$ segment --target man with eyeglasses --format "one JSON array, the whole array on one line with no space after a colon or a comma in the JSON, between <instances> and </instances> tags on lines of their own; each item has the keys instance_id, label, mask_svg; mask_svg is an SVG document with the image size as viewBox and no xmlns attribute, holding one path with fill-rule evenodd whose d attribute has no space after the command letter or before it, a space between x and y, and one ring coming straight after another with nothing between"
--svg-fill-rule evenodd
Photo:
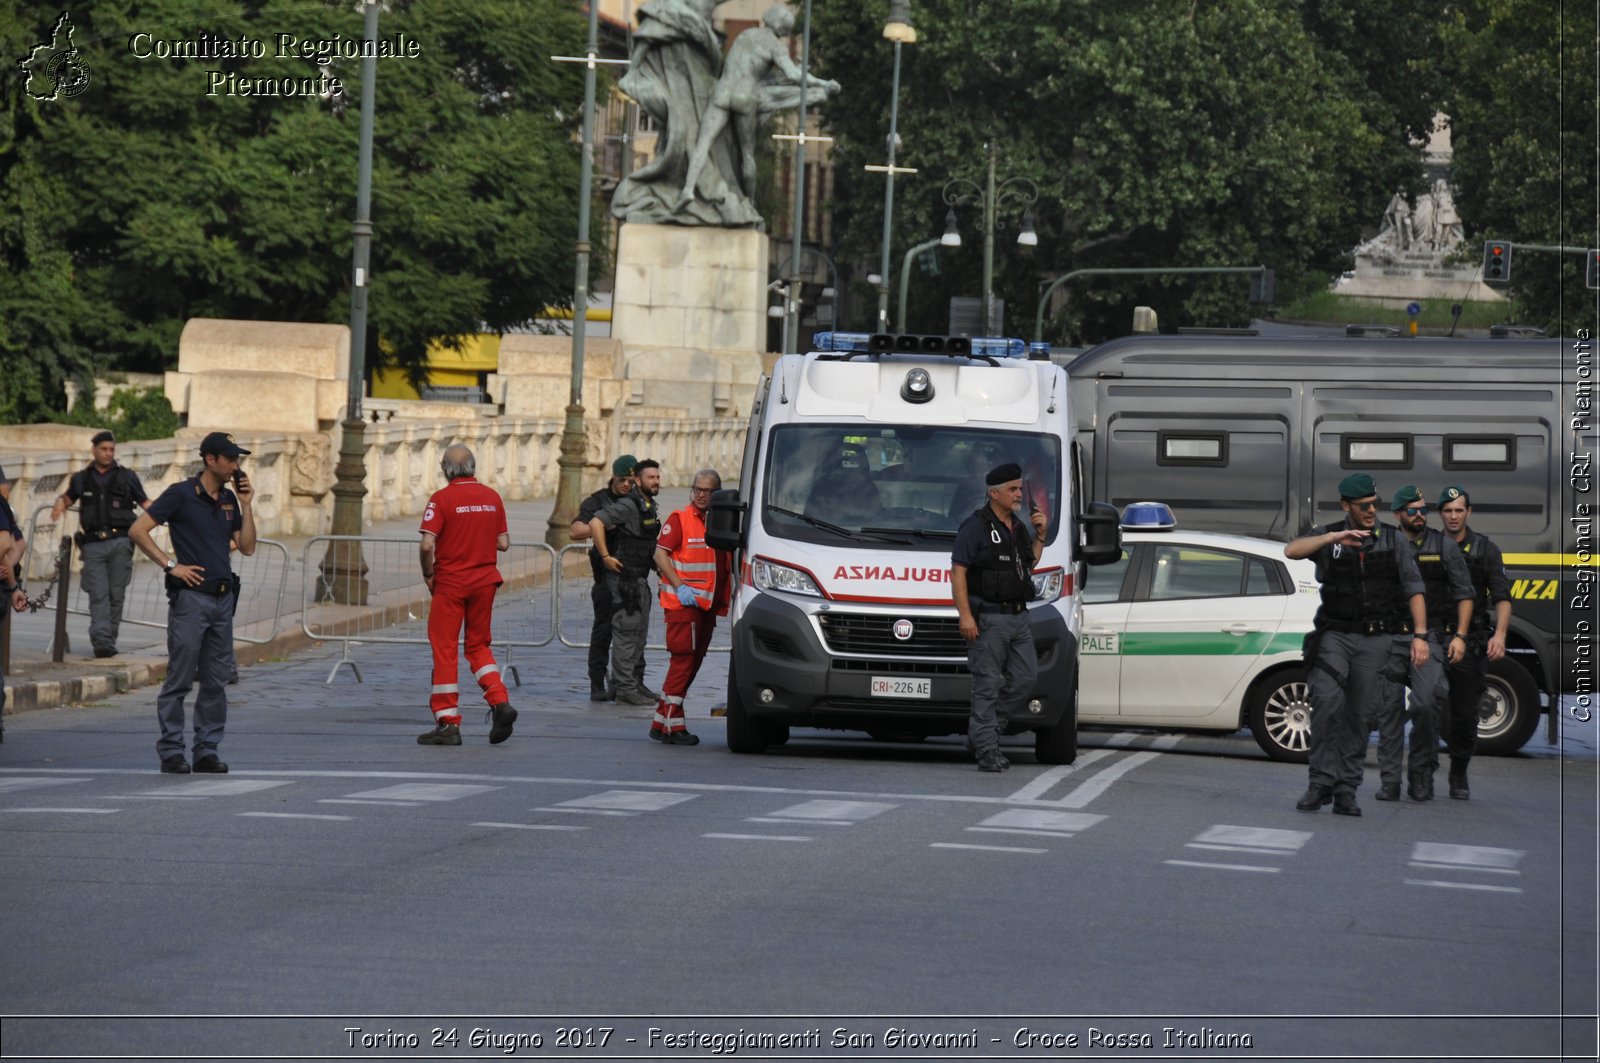
<instances>
[{"instance_id":1,"label":"man with eyeglasses","mask_svg":"<svg viewBox=\"0 0 1600 1063\"><path fill-rule=\"evenodd\" d=\"M652 739L671 745L696 745L700 739L688 731L682 702L703 661L718 617L727 615L731 593L730 554L711 549L705 542L707 513L712 493L721 487L720 474L712 468L699 469L692 482L690 504L667 517L656 540L655 561L660 577L659 597L665 612L666 644L670 654L669 667L649 733Z\"/></svg>"},{"instance_id":2,"label":"man with eyeglasses","mask_svg":"<svg viewBox=\"0 0 1600 1063\"><path fill-rule=\"evenodd\" d=\"M1387 705L1399 714L1409 666L1421 666L1429 656L1422 580L1410 542L1393 527L1377 523L1377 485L1368 473L1352 473L1338 484L1345 517L1288 543L1283 550L1289 559L1312 558L1321 587L1321 603L1304 650L1312 702L1308 789L1295 807L1311 813L1332 802L1335 815L1361 816L1355 795L1361 782L1368 734L1365 709L1372 705L1380 719Z\"/></svg>"},{"instance_id":3,"label":"man with eyeglasses","mask_svg":"<svg viewBox=\"0 0 1600 1063\"><path fill-rule=\"evenodd\" d=\"M1412 740L1407 765L1407 793L1413 801L1424 802L1433 797L1433 775L1438 757L1438 731L1448 706L1445 662L1458 663L1466 654L1465 637L1473 610L1473 591L1468 569L1455 542L1427 525L1428 507L1418 487L1406 484L1394 494L1391 509L1417 555L1417 565L1423 580L1428 627L1428 659L1410 670ZM1398 800L1404 736L1404 713L1378 717L1381 783L1378 800Z\"/></svg>"},{"instance_id":4,"label":"man with eyeglasses","mask_svg":"<svg viewBox=\"0 0 1600 1063\"><path fill-rule=\"evenodd\" d=\"M1480 704L1485 693L1487 662L1504 659L1511 612L1510 585L1500 548L1489 537L1471 529L1467 523L1471 514L1470 496L1461 485L1445 487L1436 504L1446 537L1456 543L1465 562L1474 592L1474 607L1462 657L1447 664L1448 689L1447 710L1441 722L1450 762L1448 781L1450 799L1470 800L1467 771L1476 744Z\"/></svg>"}]
</instances>

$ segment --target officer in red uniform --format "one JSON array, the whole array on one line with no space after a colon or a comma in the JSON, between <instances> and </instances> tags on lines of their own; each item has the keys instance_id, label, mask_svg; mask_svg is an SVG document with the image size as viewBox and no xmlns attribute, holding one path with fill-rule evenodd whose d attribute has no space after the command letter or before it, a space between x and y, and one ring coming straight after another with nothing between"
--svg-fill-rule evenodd
<instances>
[{"instance_id":1,"label":"officer in red uniform","mask_svg":"<svg viewBox=\"0 0 1600 1063\"><path fill-rule=\"evenodd\" d=\"M718 617L727 615L731 590L730 555L713 550L705 544L705 517L712 493L721 487L720 475L710 468L697 471L691 489L691 504L667 517L656 541L655 560L660 576L660 600L664 607L670 663L650 730L650 738L672 745L695 745L699 738L688 731L682 707L685 696L702 663Z\"/></svg>"},{"instance_id":2,"label":"officer in red uniform","mask_svg":"<svg viewBox=\"0 0 1600 1063\"><path fill-rule=\"evenodd\" d=\"M440 467L450 484L431 497L422 520L420 558L422 574L432 598L428 621L428 634L434 658L430 704L436 723L435 728L418 736L418 744L461 746L457 641L465 622L465 656L490 708L489 743L499 744L511 736L517 712L510 703L491 649L492 606L501 581L496 554L510 549L506 510L499 493L475 480L475 457L467 447L456 443L445 450Z\"/></svg>"}]
</instances>

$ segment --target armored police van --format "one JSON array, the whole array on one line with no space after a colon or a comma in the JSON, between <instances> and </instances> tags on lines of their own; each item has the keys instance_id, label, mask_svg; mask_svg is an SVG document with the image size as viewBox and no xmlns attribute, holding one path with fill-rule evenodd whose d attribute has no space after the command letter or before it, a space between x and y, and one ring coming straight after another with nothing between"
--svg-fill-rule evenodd
<instances>
[{"instance_id":1,"label":"armored police van","mask_svg":"<svg viewBox=\"0 0 1600 1063\"><path fill-rule=\"evenodd\" d=\"M1588 449L1575 435L1574 411L1563 409L1563 342L1556 340L1148 335L1122 338L1085 351L1070 362L1071 399L1089 491L1118 505L1149 497L1167 501L1185 527L1287 540L1341 517L1336 484L1353 469L1372 473L1385 500L1402 484L1417 484L1431 505L1445 485L1462 484L1470 494L1473 528L1490 536L1504 552L1514 600L1507 659L1489 664L1489 687L1480 722L1480 752L1505 753L1519 749L1538 728L1539 694L1573 690L1577 660L1571 639L1578 615L1558 595L1563 564L1592 563L1575 554L1573 510L1561 500L1572 479L1568 461Z\"/></svg>"},{"instance_id":2,"label":"armored police van","mask_svg":"<svg viewBox=\"0 0 1600 1063\"><path fill-rule=\"evenodd\" d=\"M1021 466L1027 499L1043 511L1049 524L1028 610L1038 658L1038 683L1018 717L1002 721L1005 733L1033 732L1039 761L1069 764L1076 756L1077 661L1084 565L1114 561L1121 555L1116 512L1104 504L1083 505L1065 371L1017 340L822 332L810 354L783 356L757 386L737 489L718 492L709 512L707 542L736 552L727 712L728 746L736 753L758 753L787 740L791 726L861 730L884 738L966 732L971 681L949 580L951 550L958 524L986 504L985 472L1008 461Z\"/></svg>"}]
</instances>

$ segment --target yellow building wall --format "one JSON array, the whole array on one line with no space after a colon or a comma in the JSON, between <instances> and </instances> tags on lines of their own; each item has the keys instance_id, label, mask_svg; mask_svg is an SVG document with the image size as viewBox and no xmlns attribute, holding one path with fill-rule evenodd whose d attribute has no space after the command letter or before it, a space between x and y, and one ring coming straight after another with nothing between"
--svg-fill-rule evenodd
<instances>
[{"instance_id":1,"label":"yellow building wall","mask_svg":"<svg viewBox=\"0 0 1600 1063\"><path fill-rule=\"evenodd\" d=\"M434 387L478 387L482 380L482 374L496 372L501 337L491 334L478 334L464 338L461 350L453 350L436 341L429 346L427 354L427 378ZM411 386L403 369L385 368L374 370L370 393L373 398L417 400L422 396Z\"/></svg>"}]
</instances>

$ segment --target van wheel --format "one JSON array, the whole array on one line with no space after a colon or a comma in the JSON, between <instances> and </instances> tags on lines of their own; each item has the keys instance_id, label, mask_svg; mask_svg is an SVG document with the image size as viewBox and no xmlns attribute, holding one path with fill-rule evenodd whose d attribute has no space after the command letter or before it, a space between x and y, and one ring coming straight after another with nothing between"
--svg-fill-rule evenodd
<instances>
[{"instance_id":1,"label":"van wheel","mask_svg":"<svg viewBox=\"0 0 1600 1063\"><path fill-rule=\"evenodd\" d=\"M1055 727L1035 731L1035 753L1037 761L1042 764L1070 764L1075 761L1077 752L1077 690L1074 686L1071 706Z\"/></svg>"},{"instance_id":2,"label":"van wheel","mask_svg":"<svg viewBox=\"0 0 1600 1063\"><path fill-rule=\"evenodd\" d=\"M1516 752L1531 739L1538 725L1540 713L1538 688L1526 668L1515 660L1505 658L1488 664L1485 694L1479 705L1479 720L1476 753L1484 755L1508 755Z\"/></svg>"},{"instance_id":3,"label":"van wheel","mask_svg":"<svg viewBox=\"0 0 1600 1063\"><path fill-rule=\"evenodd\" d=\"M1303 668L1290 666L1257 684L1251 693L1248 709L1248 723L1253 736L1262 750L1271 758L1278 761L1303 764L1308 761L1313 707L1311 703L1308 678Z\"/></svg>"},{"instance_id":4,"label":"van wheel","mask_svg":"<svg viewBox=\"0 0 1600 1063\"><path fill-rule=\"evenodd\" d=\"M726 717L726 738L728 749L735 754L762 754L774 738L766 721L751 717L747 712L739 690L735 672L730 664ZM787 727L783 727L785 740L787 737Z\"/></svg>"}]
</instances>

